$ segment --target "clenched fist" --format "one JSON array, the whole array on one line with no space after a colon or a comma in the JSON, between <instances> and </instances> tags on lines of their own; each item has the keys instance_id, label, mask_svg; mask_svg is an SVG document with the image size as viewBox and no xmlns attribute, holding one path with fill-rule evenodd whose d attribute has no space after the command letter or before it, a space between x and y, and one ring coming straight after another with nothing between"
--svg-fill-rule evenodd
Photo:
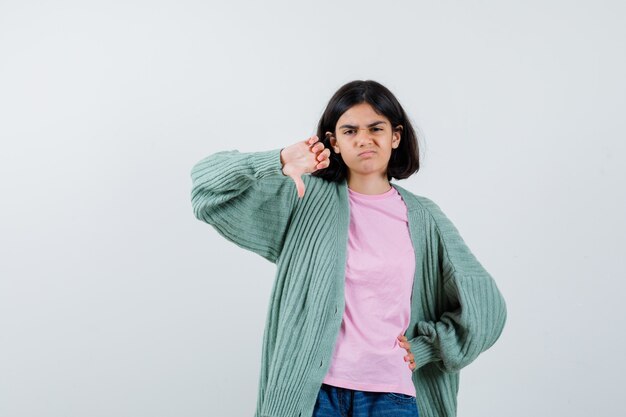
<instances>
[{"instance_id":1,"label":"clenched fist","mask_svg":"<svg viewBox=\"0 0 626 417\"><path fill-rule=\"evenodd\" d=\"M280 155L281 162L283 166L282 170L283 174L291 177L296 185L298 196L300 198L304 197L305 187L301 175L313 172L320 169L327 168L330 163L330 149L326 148L322 142L319 142L318 135L314 135L304 141L300 141L281 150Z\"/></svg>"}]
</instances>

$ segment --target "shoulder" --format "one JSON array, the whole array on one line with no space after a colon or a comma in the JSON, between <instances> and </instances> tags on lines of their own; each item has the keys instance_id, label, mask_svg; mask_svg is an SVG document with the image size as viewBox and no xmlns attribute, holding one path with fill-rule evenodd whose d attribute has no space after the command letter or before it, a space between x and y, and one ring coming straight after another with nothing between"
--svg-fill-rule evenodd
<instances>
[{"instance_id":1,"label":"shoulder","mask_svg":"<svg viewBox=\"0 0 626 417\"><path fill-rule=\"evenodd\" d=\"M416 195L416 198L418 201L422 210L426 211L436 221L442 218L446 218L446 217L439 204L434 201L430 198L425 196L420 195Z\"/></svg>"},{"instance_id":2,"label":"shoulder","mask_svg":"<svg viewBox=\"0 0 626 417\"><path fill-rule=\"evenodd\" d=\"M399 192L410 210L420 210L425 211L431 214L438 215L443 214L438 204L436 203L430 198L423 195L417 194L393 182L393 185Z\"/></svg>"},{"instance_id":3,"label":"shoulder","mask_svg":"<svg viewBox=\"0 0 626 417\"><path fill-rule=\"evenodd\" d=\"M436 203L433 199L423 195L417 194L405 188L394 183L394 185L398 190L402 196L409 210L412 210L420 212L426 217L430 218L434 225L438 226L442 224L448 224L449 220L438 203Z\"/></svg>"}]
</instances>

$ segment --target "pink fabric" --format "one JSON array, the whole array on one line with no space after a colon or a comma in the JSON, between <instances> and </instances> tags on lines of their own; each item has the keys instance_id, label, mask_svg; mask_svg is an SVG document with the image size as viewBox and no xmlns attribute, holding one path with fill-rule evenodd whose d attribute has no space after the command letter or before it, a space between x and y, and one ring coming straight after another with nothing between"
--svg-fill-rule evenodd
<instances>
[{"instance_id":1,"label":"pink fabric","mask_svg":"<svg viewBox=\"0 0 626 417\"><path fill-rule=\"evenodd\" d=\"M415 269L415 254L409 234L406 204L393 186L388 192L375 195L362 194L349 189L350 216L345 287L345 308L341 327L334 350L331 364L323 382L330 385L364 391L404 393L413 396L417 395L412 381L412 372L403 358L408 352L398 344L397 336L405 333L409 323L411 294Z\"/></svg>"}]
</instances>

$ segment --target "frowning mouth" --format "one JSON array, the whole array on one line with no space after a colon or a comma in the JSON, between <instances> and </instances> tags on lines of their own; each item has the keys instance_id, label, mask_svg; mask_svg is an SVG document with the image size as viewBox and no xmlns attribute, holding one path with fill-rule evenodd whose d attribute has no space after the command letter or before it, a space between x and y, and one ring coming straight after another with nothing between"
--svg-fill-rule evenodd
<instances>
[{"instance_id":1,"label":"frowning mouth","mask_svg":"<svg viewBox=\"0 0 626 417\"><path fill-rule=\"evenodd\" d=\"M358 154L358 156L370 156L374 154L375 152L371 150L367 150L369 151L365 151Z\"/></svg>"}]
</instances>

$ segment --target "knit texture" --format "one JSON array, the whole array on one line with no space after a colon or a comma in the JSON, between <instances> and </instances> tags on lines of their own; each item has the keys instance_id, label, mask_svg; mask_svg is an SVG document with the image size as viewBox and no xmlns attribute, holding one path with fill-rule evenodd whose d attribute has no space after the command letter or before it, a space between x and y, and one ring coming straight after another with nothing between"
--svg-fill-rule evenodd
<instances>
[{"instance_id":1,"label":"knit texture","mask_svg":"<svg viewBox=\"0 0 626 417\"><path fill-rule=\"evenodd\" d=\"M304 197L299 199L292 179L281 172L280 149L257 152L221 151L201 159L191 170L191 201L195 217L211 226L226 239L275 263L277 268L268 308L263 338L257 402L255 417L311 417L321 384L328 370L335 342L340 328L344 306L344 292L349 213L347 181L332 182L310 175L301 176L306 188ZM415 273L411 298L411 317L406 334L417 365L412 375L420 417L456 417L460 370L495 343L504 328L507 313L505 301L493 278L471 252L452 223L432 200L415 194L392 182L406 203L411 238L415 252Z\"/></svg>"}]
</instances>

